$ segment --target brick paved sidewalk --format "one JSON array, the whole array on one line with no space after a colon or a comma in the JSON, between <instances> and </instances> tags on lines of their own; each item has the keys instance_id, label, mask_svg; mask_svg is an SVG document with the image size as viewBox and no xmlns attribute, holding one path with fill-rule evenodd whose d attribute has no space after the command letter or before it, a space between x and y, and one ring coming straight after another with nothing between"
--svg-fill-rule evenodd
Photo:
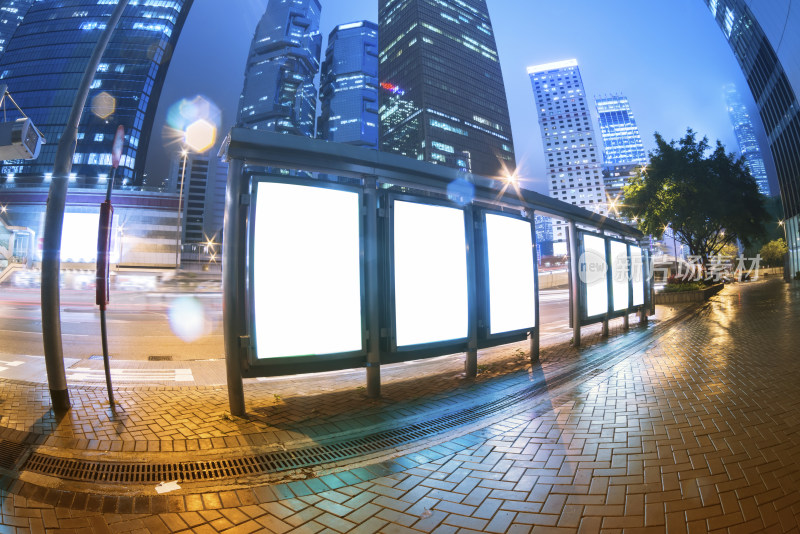
<instances>
[{"instance_id":1,"label":"brick paved sidewalk","mask_svg":"<svg viewBox=\"0 0 800 534\"><path fill-rule=\"evenodd\" d=\"M203 493L184 492L157 499L138 494L105 501L97 496L36 487L36 483L1 479L0 523L26 531L49 529L162 532L192 529L196 532L350 532L639 532L728 532L797 531L800 508L800 391L797 387L800 289L776 281L741 285L726 289L687 321L632 332L606 344L596 339L578 351L564 344L544 352L541 366L530 370L511 353L497 357L482 384L433 388L432 405L482 387L505 388L543 376L603 351L621 354L618 362L583 381L549 391L537 405L517 405L518 412L492 424L388 462L322 473L316 478L269 486L230 485ZM369 418L408 400L399 391L413 391L415 382L407 380L386 388L389 399L355 412ZM133 440L155 429L137 429L132 412L122 426L122 434ZM75 426L63 421L29 426L43 434ZM161 407L193 401L164 389ZM635 354L626 356L622 348L626 337L639 344ZM90 449L90 440L61 436L77 448ZM297 428L304 428L304 421L288 421ZM420 406L429 398L418 392ZM222 390L196 393L224 395Z\"/></svg>"}]
</instances>

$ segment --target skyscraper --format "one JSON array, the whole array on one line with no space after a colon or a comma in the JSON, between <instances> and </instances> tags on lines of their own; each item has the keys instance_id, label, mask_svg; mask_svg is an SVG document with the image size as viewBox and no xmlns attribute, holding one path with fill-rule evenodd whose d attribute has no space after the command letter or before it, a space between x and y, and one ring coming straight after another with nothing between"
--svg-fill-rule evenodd
<instances>
[{"instance_id":1,"label":"skyscraper","mask_svg":"<svg viewBox=\"0 0 800 534\"><path fill-rule=\"evenodd\" d=\"M728 112L741 153L745 158L751 174L755 179L762 194L770 195L770 189L764 161L761 155L760 148L750 116L736 89L735 85L730 84L725 87L725 96Z\"/></svg>"},{"instance_id":2,"label":"skyscraper","mask_svg":"<svg viewBox=\"0 0 800 534\"><path fill-rule=\"evenodd\" d=\"M256 29L248 56L243 90L239 101L238 125L247 128L309 136L313 137L315 133L316 101L317 94L314 78L320 69L321 37L319 30L321 7L319 0L269 0L266 11Z\"/></svg>"},{"instance_id":3,"label":"skyscraper","mask_svg":"<svg viewBox=\"0 0 800 534\"><path fill-rule=\"evenodd\" d=\"M789 248L790 264L788 272L793 273L800 271L800 99L800 56L796 53L800 46L800 11L791 4L745 0L704 0L729 43L746 79L759 111L775 165L784 212L784 227Z\"/></svg>"},{"instance_id":4,"label":"skyscraper","mask_svg":"<svg viewBox=\"0 0 800 534\"><path fill-rule=\"evenodd\" d=\"M11 38L30 8L33 4L35 0L4 0L0 2L0 57L3 54Z\"/></svg>"},{"instance_id":5,"label":"skyscraper","mask_svg":"<svg viewBox=\"0 0 800 534\"><path fill-rule=\"evenodd\" d=\"M648 162L642 139L627 97L620 95L612 95L601 97L596 97L596 103L603 147L603 176L609 216L619 218L619 205L623 202L623 189L627 184L630 178L635 175L639 166Z\"/></svg>"},{"instance_id":6,"label":"skyscraper","mask_svg":"<svg viewBox=\"0 0 800 534\"><path fill-rule=\"evenodd\" d=\"M379 0L380 83L384 89L380 92L381 150L489 176L501 175L515 169L514 151L505 90L493 30L485 0L462 0L445 2L440 0Z\"/></svg>"},{"instance_id":7,"label":"skyscraper","mask_svg":"<svg viewBox=\"0 0 800 534\"><path fill-rule=\"evenodd\" d=\"M172 159L169 179L171 192L175 193L179 192L181 180L183 179L183 198L182 211L183 223L181 240L183 252L187 252L187 246L204 243L210 238L215 238L216 243L221 240L224 214L224 206L228 164L215 156L213 149L210 153L200 154L188 152L184 171L183 155L178 154Z\"/></svg>"},{"instance_id":8,"label":"skyscraper","mask_svg":"<svg viewBox=\"0 0 800 534\"><path fill-rule=\"evenodd\" d=\"M91 187L105 184L102 174L107 173L111 162L112 143L118 124L126 128L125 144L117 178L119 182L134 186L141 184L151 130L168 63L193 0L172 0L168 2L132 2L127 6L102 59L89 95L88 108L82 117L73 164L76 186ZM10 41L0 61L0 77L21 107L43 133L48 141L35 161L3 161L1 181L6 181L9 174L15 175L16 186L41 186L53 168L58 140L64 129L81 77L99 37L116 4L110 1L86 0L38 0L30 9Z\"/></svg>"},{"instance_id":9,"label":"skyscraper","mask_svg":"<svg viewBox=\"0 0 800 534\"><path fill-rule=\"evenodd\" d=\"M648 161L641 136L627 97L620 95L612 95L603 97L596 97L596 103L601 136L604 148L603 161L607 164L627 164L634 163L643 164Z\"/></svg>"},{"instance_id":10,"label":"skyscraper","mask_svg":"<svg viewBox=\"0 0 800 534\"><path fill-rule=\"evenodd\" d=\"M602 214L606 214L606 201L603 180L591 117L577 60L569 60L532 66L527 69L532 85L537 108L547 167L546 171L549 182L549 193L551 197ZM566 235L563 224L558 224L553 227L555 242L564 242Z\"/></svg>"},{"instance_id":11,"label":"skyscraper","mask_svg":"<svg viewBox=\"0 0 800 534\"><path fill-rule=\"evenodd\" d=\"M337 26L330 34L321 76L320 89L321 113L318 126L318 137L335 142L346 143L378 149L378 27L374 22L362 21Z\"/></svg>"}]
</instances>

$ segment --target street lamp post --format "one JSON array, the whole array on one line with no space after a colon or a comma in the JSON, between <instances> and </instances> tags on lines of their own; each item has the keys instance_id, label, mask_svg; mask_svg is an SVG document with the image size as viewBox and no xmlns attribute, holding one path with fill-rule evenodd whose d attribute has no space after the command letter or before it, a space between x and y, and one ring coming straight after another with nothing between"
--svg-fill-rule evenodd
<instances>
[{"instance_id":1,"label":"street lamp post","mask_svg":"<svg viewBox=\"0 0 800 534\"><path fill-rule=\"evenodd\" d=\"M675 275L679 274L678 273L678 268L677 247L674 229L672 229L671 236L673 243L673 256L675 267ZM670 226L670 222L664 228L665 235Z\"/></svg>"},{"instance_id":2,"label":"street lamp post","mask_svg":"<svg viewBox=\"0 0 800 534\"><path fill-rule=\"evenodd\" d=\"M789 241L785 223L784 219L779 221L779 226L781 226L784 232L784 239L787 246L787 253L784 258L784 263L783 267L784 271L784 278L787 282L791 280L789 279L791 269L787 267L789 262L787 256L792 253L788 250L789 245Z\"/></svg>"},{"instance_id":3,"label":"street lamp post","mask_svg":"<svg viewBox=\"0 0 800 534\"><path fill-rule=\"evenodd\" d=\"M129 0L119 0L96 44L91 57L86 66L65 127L58 144L45 214L41 274L42 337L47 374L52 406L55 412L66 412L70 407L63 356L60 314L60 292L59 287L61 246L68 182L77 141L79 124L94 77L112 34L118 23Z\"/></svg>"},{"instance_id":4,"label":"street lamp post","mask_svg":"<svg viewBox=\"0 0 800 534\"><path fill-rule=\"evenodd\" d=\"M175 256L176 272L180 267L180 252L182 228L181 220L182 218L182 198L186 167L188 155L188 151L184 148L181 152L183 159L179 195L179 201L176 216L176 237Z\"/></svg>"},{"instance_id":5,"label":"street lamp post","mask_svg":"<svg viewBox=\"0 0 800 534\"><path fill-rule=\"evenodd\" d=\"M176 272L180 267L180 252L182 228L181 220L182 214L182 199L186 168L189 149L198 154L203 153L210 149L216 141L216 127L205 119L201 118L188 125L183 132L183 148L181 152L183 158L180 187L178 208L176 216Z\"/></svg>"}]
</instances>

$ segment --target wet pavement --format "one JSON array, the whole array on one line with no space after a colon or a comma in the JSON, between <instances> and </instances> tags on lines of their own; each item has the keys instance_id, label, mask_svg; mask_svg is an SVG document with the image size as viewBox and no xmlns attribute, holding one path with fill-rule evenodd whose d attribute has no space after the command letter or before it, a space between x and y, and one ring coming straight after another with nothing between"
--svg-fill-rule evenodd
<instances>
[{"instance_id":1,"label":"wet pavement","mask_svg":"<svg viewBox=\"0 0 800 534\"><path fill-rule=\"evenodd\" d=\"M0 471L0 532L354 532L797 532L800 507L800 390L796 386L800 362L800 288L776 280L731 286L700 307L661 308L654 322L625 331L618 319L606 341L596 327L587 329L580 350L570 346L568 334L546 340L539 363L531 366L522 343L480 352L478 379L464 378L461 355L383 367L383 398L374 401L365 397L363 370L246 382L248 419L227 416L227 392L220 386L126 385L115 390L120 406L112 413L105 399L105 387L82 384L70 387L73 409L61 418L51 413L45 384L0 378ZM120 481L95 473L111 465L126 472ZM179 489L159 495L155 484L178 479ZM206 475L192 480L186 469L203 463ZM145 464L155 471L137 479L131 473Z\"/></svg>"}]
</instances>

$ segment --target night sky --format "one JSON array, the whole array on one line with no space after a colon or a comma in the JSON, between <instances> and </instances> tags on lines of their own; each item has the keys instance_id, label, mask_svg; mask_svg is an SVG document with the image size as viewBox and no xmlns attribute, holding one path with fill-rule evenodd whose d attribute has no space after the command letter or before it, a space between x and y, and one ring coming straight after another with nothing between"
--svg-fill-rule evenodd
<instances>
[{"instance_id":1,"label":"night sky","mask_svg":"<svg viewBox=\"0 0 800 534\"><path fill-rule=\"evenodd\" d=\"M593 96L620 92L628 97L648 151L653 148L653 132L658 131L668 139L680 138L689 126L712 141L720 139L729 151L738 150L724 102L722 86L733 81L745 101L753 110L754 124L761 130L749 90L725 38L702 0L671 0L667 2L632 0L575 0L568 2L547 2L536 0L488 0L507 90L517 161L524 187L547 194L543 151L527 66L572 58L577 58L595 121L600 146ZM168 140L162 133L167 108L178 100L202 94L222 108L222 136L233 125L249 46L255 27L266 9L267 0L195 0L174 54L161 97L148 158L147 172L160 177L168 172L168 153L177 148L164 148ZM329 31L336 25L363 19L377 21L377 0L322 0L323 56ZM777 192L772 163L765 152L772 188ZM237 8L220 10L220 5L231 3ZM768 148L762 138L762 153Z\"/></svg>"}]
</instances>

